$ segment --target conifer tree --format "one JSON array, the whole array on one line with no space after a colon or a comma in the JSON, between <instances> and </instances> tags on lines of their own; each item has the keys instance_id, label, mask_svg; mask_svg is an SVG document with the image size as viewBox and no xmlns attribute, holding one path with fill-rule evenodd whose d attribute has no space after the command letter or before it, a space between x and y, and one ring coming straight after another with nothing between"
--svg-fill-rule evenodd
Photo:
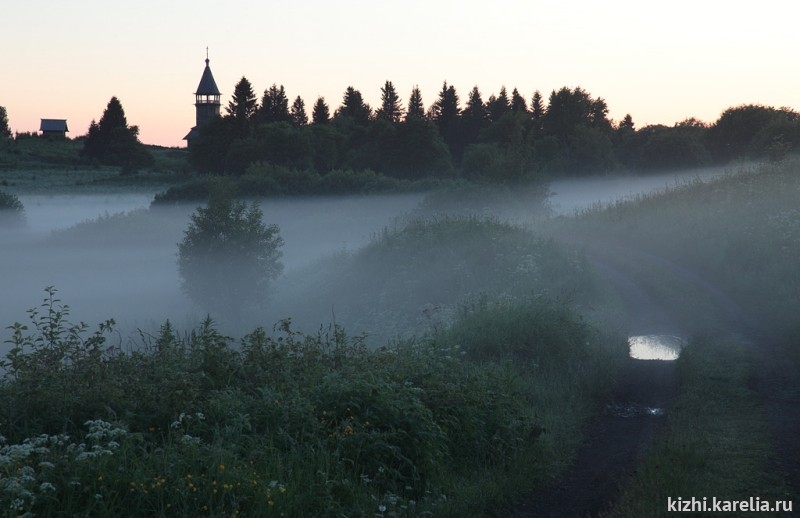
<instances>
[{"instance_id":1,"label":"conifer tree","mask_svg":"<svg viewBox=\"0 0 800 518\"><path fill-rule=\"evenodd\" d=\"M419 87L415 85L412 90L408 104L408 109L406 113L406 121L410 118L417 118L421 119L425 117L424 104L423 106L422 96Z\"/></svg>"},{"instance_id":2,"label":"conifer tree","mask_svg":"<svg viewBox=\"0 0 800 518\"><path fill-rule=\"evenodd\" d=\"M312 113L312 124L327 124L330 120L330 113L329 108L323 97L319 96L313 108Z\"/></svg>"},{"instance_id":3,"label":"conifer tree","mask_svg":"<svg viewBox=\"0 0 800 518\"><path fill-rule=\"evenodd\" d=\"M121 103L117 97L112 97L107 105L99 122L92 121L85 140L82 155L97 160L102 164L123 166L123 172L134 172L137 168L153 164L154 159L138 139L139 128L135 126L129 126Z\"/></svg>"},{"instance_id":4,"label":"conifer tree","mask_svg":"<svg viewBox=\"0 0 800 518\"><path fill-rule=\"evenodd\" d=\"M376 113L376 118L383 119L393 123L398 123L402 116L402 109L400 99L391 81L387 80L381 90L381 106Z\"/></svg>"},{"instance_id":5,"label":"conifer tree","mask_svg":"<svg viewBox=\"0 0 800 518\"><path fill-rule=\"evenodd\" d=\"M470 93L465 107L462 113L462 117L466 120L484 122L487 117L486 107L483 102L479 89L476 84L473 88Z\"/></svg>"},{"instance_id":6,"label":"conifer tree","mask_svg":"<svg viewBox=\"0 0 800 518\"><path fill-rule=\"evenodd\" d=\"M502 86L499 95L490 97L489 101L487 104L487 108L489 115L490 122L497 122L502 116L511 109L510 103L505 86Z\"/></svg>"},{"instance_id":7,"label":"conifer tree","mask_svg":"<svg viewBox=\"0 0 800 518\"><path fill-rule=\"evenodd\" d=\"M430 113L432 119L436 122L442 132L443 128L451 125L457 118L460 112L459 103L459 99L455 89L452 85L448 86L445 80L436 102L431 106Z\"/></svg>"},{"instance_id":8,"label":"conifer tree","mask_svg":"<svg viewBox=\"0 0 800 518\"><path fill-rule=\"evenodd\" d=\"M367 124L370 120L372 115L371 108L363 100L361 93L351 86L348 86L343 97L343 102L336 112L336 116L348 116L358 123L363 124Z\"/></svg>"},{"instance_id":9,"label":"conifer tree","mask_svg":"<svg viewBox=\"0 0 800 518\"><path fill-rule=\"evenodd\" d=\"M261 106L258 112L258 117L260 121L265 123L280 122L290 122L291 118L288 99L283 84L279 88L275 83L265 91L262 100Z\"/></svg>"},{"instance_id":10,"label":"conifer tree","mask_svg":"<svg viewBox=\"0 0 800 518\"><path fill-rule=\"evenodd\" d=\"M512 92L511 102L510 107L511 111L517 113L523 113L527 112L527 105L525 99L521 96L515 87Z\"/></svg>"},{"instance_id":11,"label":"conifer tree","mask_svg":"<svg viewBox=\"0 0 800 518\"><path fill-rule=\"evenodd\" d=\"M543 117L544 117L545 109L542 97L540 92L537 89L532 96L531 105L531 116L533 121L539 126L541 126L541 122Z\"/></svg>"},{"instance_id":12,"label":"conifer tree","mask_svg":"<svg viewBox=\"0 0 800 518\"><path fill-rule=\"evenodd\" d=\"M236 84L231 100L226 108L227 115L233 120L238 133L242 136L246 135L249 129L249 125L258 110L256 95L250 82L243 76L240 81Z\"/></svg>"},{"instance_id":13,"label":"conifer tree","mask_svg":"<svg viewBox=\"0 0 800 518\"><path fill-rule=\"evenodd\" d=\"M9 138L11 135L11 131L9 126L9 122L6 108L0 105L0 138Z\"/></svg>"},{"instance_id":14,"label":"conifer tree","mask_svg":"<svg viewBox=\"0 0 800 518\"><path fill-rule=\"evenodd\" d=\"M300 96L297 96L292 105L290 112L291 118L294 125L299 126L304 126L308 124L308 118L305 110L305 106L304 102Z\"/></svg>"}]
</instances>

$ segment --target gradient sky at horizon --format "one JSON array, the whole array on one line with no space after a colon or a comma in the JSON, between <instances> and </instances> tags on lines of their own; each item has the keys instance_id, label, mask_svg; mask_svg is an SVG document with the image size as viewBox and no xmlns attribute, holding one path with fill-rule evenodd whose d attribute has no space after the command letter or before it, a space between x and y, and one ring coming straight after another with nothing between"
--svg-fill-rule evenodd
<instances>
[{"instance_id":1,"label":"gradient sky at horizon","mask_svg":"<svg viewBox=\"0 0 800 518\"><path fill-rule=\"evenodd\" d=\"M456 87L463 104L471 87L478 85L485 100L505 85L510 93L515 86L528 101L536 89L546 98L553 89L578 86L607 101L612 119L618 120L630 112L637 127L658 123L670 125L691 116L711 123L728 107L749 103L800 108L800 67L797 63L796 21L800 18L800 3L774 0L756 2L685 0L647 2L629 0L544 2L540 1L409 0L394 3L359 0L274 2L241 0L224 5L206 0L140 1L114 4L97 0L27 0L2 7L0 45L0 106L6 106L12 131L38 131L40 118L66 118L73 138L85 133L92 119L99 119L110 97L120 98L130 124L138 125L143 143L184 147L183 137L194 124L194 93L203 71L206 47L210 49L211 67L226 106L237 80L246 75L259 98L272 83L285 86L290 101L300 94L309 111L319 95L335 110L347 86L354 86L374 108L379 104L381 87L387 79L393 82L405 103L414 84L420 87L426 108L435 100L444 80Z\"/></svg>"}]
</instances>

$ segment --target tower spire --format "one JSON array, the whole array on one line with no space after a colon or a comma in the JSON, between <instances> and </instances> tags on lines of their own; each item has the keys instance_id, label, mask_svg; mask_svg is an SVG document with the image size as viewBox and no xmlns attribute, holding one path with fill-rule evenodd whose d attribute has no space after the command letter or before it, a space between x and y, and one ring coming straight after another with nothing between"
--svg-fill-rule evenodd
<instances>
[{"instance_id":1,"label":"tower spire","mask_svg":"<svg viewBox=\"0 0 800 518\"><path fill-rule=\"evenodd\" d=\"M208 47L206 47L206 51L205 68L195 94L196 120L196 126L192 128L188 135L183 139L190 141L199 134L199 128L208 122L213 118L220 116L220 111L221 105L220 100L221 94L212 75L209 64Z\"/></svg>"}]
</instances>

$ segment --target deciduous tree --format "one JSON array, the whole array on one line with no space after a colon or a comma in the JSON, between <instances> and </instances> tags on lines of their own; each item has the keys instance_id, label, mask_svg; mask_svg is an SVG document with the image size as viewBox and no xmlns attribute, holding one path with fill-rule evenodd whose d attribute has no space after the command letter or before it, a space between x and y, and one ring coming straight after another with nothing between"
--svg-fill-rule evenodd
<instances>
[{"instance_id":1,"label":"deciduous tree","mask_svg":"<svg viewBox=\"0 0 800 518\"><path fill-rule=\"evenodd\" d=\"M178 245L178 264L182 290L194 301L209 311L238 320L244 307L262 304L268 292L270 283L282 273L283 267L281 261L283 240L276 225L265 225L261 210L254 204L249 207L223 194L214 194L206 207L199 207L193 215L182 240Z\"/></svg>"}]
</instances>

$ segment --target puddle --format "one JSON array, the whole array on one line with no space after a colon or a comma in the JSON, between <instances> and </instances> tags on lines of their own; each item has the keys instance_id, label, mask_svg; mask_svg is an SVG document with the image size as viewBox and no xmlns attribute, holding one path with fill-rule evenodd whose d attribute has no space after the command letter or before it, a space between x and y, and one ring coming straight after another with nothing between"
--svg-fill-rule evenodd
<instances>
[{"instance_id":1,"label":"puddle","mask_svg":"<svg viewBox=\"0 0 800 518\"><path fill-rule=\"evenodd\" d=\"M676 360L679 356L681 351L686 344L684 340L679 337L670 335L644 335L640 336L632 336L628 338L629 348L629 356L634 359L645 360Z\"/></svg>"},{"instance_id":2,"label":"puddle","mask_svg":"<svg viewBox=\"0 0 800 518\"><path fill-rule=\"evenodd\" d=\"M605 410L606 414L618 417L628 418L633 417L655 417L662 416L666 413L663 408L653 407L638 403L626 402L624 403L611 403L606 405Z\"/></svg>"}]
</instances>

